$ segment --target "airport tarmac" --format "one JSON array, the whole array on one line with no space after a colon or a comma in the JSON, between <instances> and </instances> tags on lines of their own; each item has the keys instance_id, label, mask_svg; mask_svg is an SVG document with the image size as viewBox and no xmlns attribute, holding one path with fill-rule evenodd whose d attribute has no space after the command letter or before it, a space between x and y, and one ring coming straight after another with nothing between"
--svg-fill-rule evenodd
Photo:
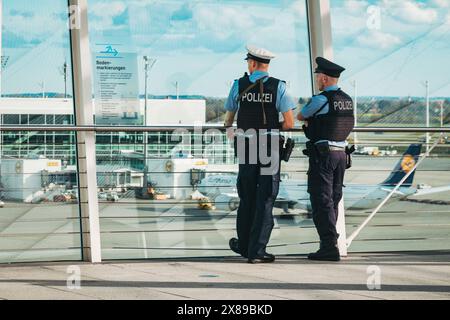
<instances>
[{"instance_id":1,"label":"airport tarmac","mask_svg":"<svg viewBox=\"0 0 450 320\"><path fill-rule=\"evenodd\" d=\"M133 219L127 221L116 219L107 222L102 218L103 241L111 247L105 246L103 250L105 258L114 258L118 256L126 258L220 256L234 255L228 248L228 239L235 235L234 227L235 221L233 213L226 216L216 216L212 215L204 216L194 215L190 217L177 217L173 215L166 217ZM404 212L405 204L393 205L381 212L353 243L350 252L371 252L419 250L441 250L450 249L449 236L449 207L445 210L440 206L435 206L431 211L430 205L414 204L408 206L415 212ZM301 214L285 215L278 209L275 215L275 226L269 246L269 251L276 254L292 254L307 253L314 250L318 247L316 231L311 220ZM368 213L348 211L346 219L348 235L360 224Z\"/></svg>"}]
</instances>

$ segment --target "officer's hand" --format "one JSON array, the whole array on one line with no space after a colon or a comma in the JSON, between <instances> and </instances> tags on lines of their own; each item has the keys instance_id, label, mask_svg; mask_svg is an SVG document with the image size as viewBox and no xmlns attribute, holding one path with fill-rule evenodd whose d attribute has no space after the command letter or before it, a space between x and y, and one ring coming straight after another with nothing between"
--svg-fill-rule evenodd
<instances>
[{"instance_id":1,"label":"officer's hand","mask_svg":"<svg viewBox=\"0 0 450 320\"><path fill-rule=\"evenodd\" d=\"M282 129L283 131L287 131L293 128L295 124L295 119L292 110L290 110L286 112L282 114L284 115L283 116L284 120L282 124Z\"/></svg>"},{"instance_id":2,"label":"officer's hand","mask_svg":"<svg viewBox=\"0 0 450 320\"><path fill-rule=\"evenodd\" d=\"M235 136L235 129L231 127L230 127L226 129L226 133L229 140L233 140Z\"/></svg>"}]
</instances>

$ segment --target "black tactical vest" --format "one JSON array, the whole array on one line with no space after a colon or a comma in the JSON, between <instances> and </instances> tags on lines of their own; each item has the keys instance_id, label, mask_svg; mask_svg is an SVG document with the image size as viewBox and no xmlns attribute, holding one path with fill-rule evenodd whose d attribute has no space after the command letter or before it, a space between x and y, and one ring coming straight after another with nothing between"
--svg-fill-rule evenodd
<instances>
[{"instance_id":1,"label":"black tactical vest","mask_svg":"<svg viewBox=\"0 0 450 320\"><path fill-rule=\"evenodd\" d=\"M320 94L327 98L329 107L329 113L317 115L326 105L325 103L311 118L307 119L308 123L308 126L304 128L306 137L314 143L320 140L339 141L343 141L347 139L354 127L354 114L352 98L340 89L333 91L325 91Z\"/></svg>"},{"instance_id":2,"label":"black tactical vest","mask_svg":"<svg viewBox=\"0 0 450 320\"><path fill-rule=\"evenodd\" d=\"M241 96L242 93L253 84L250 80L248 75L246 75L239 79L239 96L241 97L239 101L239 109L237 115L237 128L245 130L252 129L280 129L279 118L279 113L276 107L277 94L279 81L278 79L270 77L263 84L263 94L261 95L259 83L247 92ZM265 112L266 124L264 124L264 114ZM264 112L263 110L263 106L262 101L264 101Z\"/></svg>"}]
</instances>

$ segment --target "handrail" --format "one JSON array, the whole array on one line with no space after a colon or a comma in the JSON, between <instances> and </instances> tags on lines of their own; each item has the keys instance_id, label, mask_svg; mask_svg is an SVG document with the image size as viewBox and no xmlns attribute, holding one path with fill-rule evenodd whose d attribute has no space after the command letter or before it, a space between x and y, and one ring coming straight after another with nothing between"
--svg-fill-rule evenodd
<instances>
[{"instance_id":1,"label":"handrail","mask_svg":"<svg viewBox=\"0 0 450 320\"><path fill-rule=\"evenodd\" d=\"M213 129L223 131L227 130L222 125L212 124L205 124L203 125L179 125L157 126L85 126L76 126L72 125L68 126L54 125L55 126L43 125L0 125L0 132L5 131L63 131L86 132L153 132L179 130L183 129L189 131L205 131ZM450 133L450 127L368 127L355 127L352 132L364 132L373 133L378 132L401 133ZM303 132L302 128L296 127L287 132Z\"/></svg>"}]
</instances>

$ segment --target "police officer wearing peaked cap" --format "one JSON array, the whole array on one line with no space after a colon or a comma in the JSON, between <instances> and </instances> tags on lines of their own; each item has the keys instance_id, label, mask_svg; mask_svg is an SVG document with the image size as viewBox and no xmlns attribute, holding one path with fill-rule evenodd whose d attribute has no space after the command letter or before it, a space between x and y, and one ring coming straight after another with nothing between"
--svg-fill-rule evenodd
<instances>
[{"instance_id":1,"label":"police officer wearing peaked cap","mask_svg":"<svg viewBox=\"0 0 450 320\"><path fill-rule=\"evenodd\" d=\"M294 119L293 110L297 105L287 91L285 82L269 76L268 72L270 61L276 56L268 50L248 45L246 58L250 75L246 73L242 78L235 80L225 105L226 112L225 121L225 126L230 128L237 113L237 131L244 132L246 152L250 152L248 136L252 136L247 132L256 132L258 148L267 148L266 153L274 161L278 161L277 170L270 175L263 173L264 165L258 155L257 164L250 161L247 153L243 160L238 153L239 163L239 170L237 182L237 188L240 199L236 224L238 237L230 239L230 249L248 259L248 263L262 263L273 262L276 258L271 254L267 253L266 249L274 225L272 211L278 193L280 178L279 155L272 157L270 145L271 138L266 138L267 144L263 146L261 135L266 134L276 136L280 130L290 130L294 125ZM279 117L280 112L283 116L284 121L280 122Z\"/></svg>"},{"instance_id":2,"label":"police officer wearing peaked cap","mask_svg":"<svg viewBox=\"0 0 450 320\"><path fill-rule=\"evenodd\" d=\"M354 126L353 103L351 98L337 86L340 74L346 69L319 56L316 60L317 66L315 71L316 77L316 83L321 93L312 97L311 101L302 109L297 118L306 123L303 127L305 134L308 139L307 148L304 153L309 156L308 184L313 220L320 238L320 248L317 252L309 254L308 258L312 260L339 261L340 255L337 243L339 235L336 229L339 203L342 197L342 193L344 174L349 165L349 152L346 140Z\"/></svg>"}]
</instances>

